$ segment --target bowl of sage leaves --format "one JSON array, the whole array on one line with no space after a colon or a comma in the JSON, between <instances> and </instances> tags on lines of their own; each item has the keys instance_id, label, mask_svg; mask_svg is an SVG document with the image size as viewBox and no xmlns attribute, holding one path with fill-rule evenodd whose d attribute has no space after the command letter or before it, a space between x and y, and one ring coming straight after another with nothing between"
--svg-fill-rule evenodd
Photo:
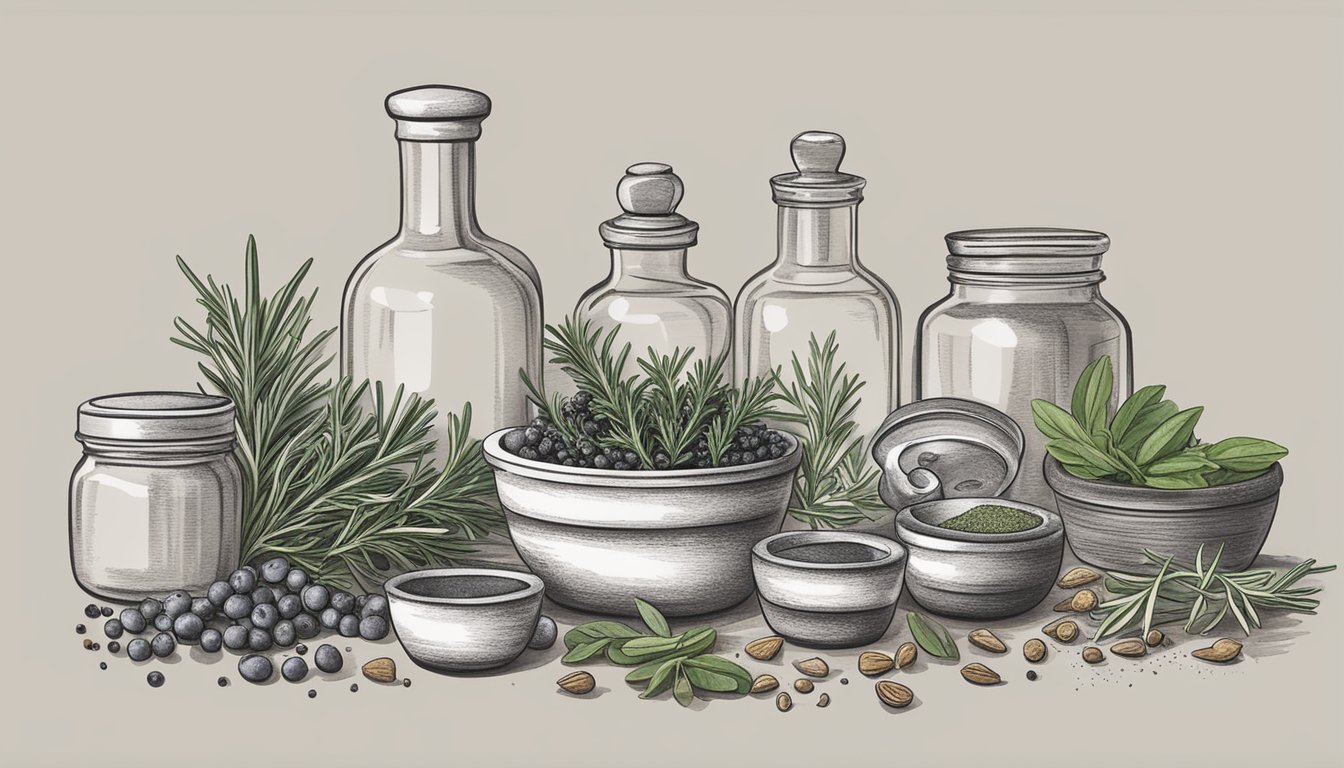
<instances>
[{"instance_id":1,"label":"bowl of sage leaves","mask_svg":"<svg viewBox=\"0 0 1344 768\"><path fill-rule=\"evenodd\" d=\"M1036 428L1049 439L1043 474L1054 492L1071 549L1081 561L1110 570L1130 571L1150 566L1144 550L1170 553L1179 560L1191 561L1202 544L1222 545L1224 566L1238 571L1249 566L1259 553L1273 521L1284 476L1280 461L1289 451L1278 444L1259 438L1233 437L1209 443L1194 434L1204 407L1181 408L1165 398L1166 388L1160 384L1141 388L1108 415L1108 402L1114 384L1110 357L1099 357L1079 377L1068 410L1044 400L1032 401Z\"/></svg>"}]
</instances>

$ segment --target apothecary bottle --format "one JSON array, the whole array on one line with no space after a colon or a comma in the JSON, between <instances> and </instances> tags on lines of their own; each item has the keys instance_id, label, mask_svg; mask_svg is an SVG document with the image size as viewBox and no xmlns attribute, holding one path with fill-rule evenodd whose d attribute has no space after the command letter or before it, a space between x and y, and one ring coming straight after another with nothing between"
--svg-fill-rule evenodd
<instances>
[{"instance_id":1,"label":"apothecary bottle","mask_svg":"<svg viewBox=\"0 0 1344 768\"><path fill-rule=\"evenodd\" d=\"M69 492L69 535L72 566L77 582L86 592L110 600L133 601L183 588L197 595L238 566L241 533L242 475L233 454L235 442L234 405L228 398L187 392L146 392L103 396L84 402L78 410L76 439L83 445L83 456L72 474Z\"/></svg>"},{"instance_id":2,"label":"apothecary bottle","mask_svg":"<svg viewBox=\"0 0 1344 768\"><path fill-rule=\"evenodd\" d=\"M1046 439L1036 430L1031 409L1031 399L1042 398L1068 408L1075 381L1087 365L1102 355L1111 355L1114 377L1110 413L1132 392L1131 333L1123 316L1101 296L1102 258L1109 246L1109 238L1101 232L1052 228L1024 229L965 230L946 235L948 274L951 290L947 297L927 308L920 319L915 356L915 398L958 397L989 404L1015 418L1026 436L1026 448L1019 475L1004 496L1055 509L1054 498L1042 475Z\"/></svg>"},{"instance_id":3,"label":"apothecary bottle","mask_svg":"<svg viewBox=\"0 0 1344 768\"><path fill-rule=\"evenodd\" d=\"M716 286L694 278L687 271L688 249L697 244L698 224L675 211L685 192L682 181L667 164L641 163L629 167L617 187L617 199L624 213L600 224L599 232L612 257L609 278L587 290L576 305L576 316L604 329L619 328L619 340L632 345L632 358L646 355L649 348L668 356L676 349L694 349L687 366L688 372L697 360L715 360L729 352L732 335L732 306L726 294ZM725 375L731 377L732 359L725 359Z\"/></svg>"},{"instance_id":4,"label":"apothecary bottle","mask_svg":"<svg viewBox=\"0 0 1344 768\"><path fill-rule=\"evenodd\" d=\"M862 382L861 401L853 415L858 434L870 437L899 401L900 319L898 300L885 282L860 263L857 248L857 211L867 181L838 170L846 149L843 138L831 132L805 132L792 139L791 150L796 172L779 175L770 180L778 212L778 252L776 261L746 282L736 301L738 378L766 376L779 367L786 382L793 380L792 360L795 355L806 371L810 337L814 334L820 344L834 331L838 345L838 360L845 364L846 375L857 374Z\"/></svg>"},{"instance_id":5,"label":"apothecary bottle","mask_svg":"<svg viewBox=\"0 0 1344 768\"><path fill-rule=\"evenodd\" d=\"M401 159L401 220L398 234L368 255L355 269L347 284L343 301L341 358L343 371L357 380L380 382L389 394L399 386L435 401L439 416L432 434L439 437L447 413L459 413L468 402L472 409L472 436L481 437L496 429L527 423L528 406L520 369L537 381L541 365L541 294L537 270L520 250L482 233L475 212L475 145L492 104L486 95L468 89L445 86L426 86L395 92L386 98L386 110L395 121Z\"/></svg>"}]
</instances>

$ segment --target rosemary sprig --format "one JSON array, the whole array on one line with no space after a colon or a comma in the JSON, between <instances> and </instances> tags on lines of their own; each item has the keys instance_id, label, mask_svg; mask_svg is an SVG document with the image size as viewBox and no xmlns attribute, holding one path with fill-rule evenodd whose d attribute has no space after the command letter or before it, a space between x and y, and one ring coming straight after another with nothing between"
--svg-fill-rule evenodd
<instances>
[{"instance_id":1,"label":"rosemary sprig","mask_svg":"<svg viewBox=\"0 0 1344 768\"><path fill-rule=\"evenodd\" d=\"M433 564L449 564L475 550L471 543L503 528L494 499L492 476L470 434L470 405L459 416L447 415L444 441L438 447L445 464L437 469L429 459L436 443L428 434L437 414L431 402L398 390L389 402L378 385L320 379L332 359L322 350L336 329L323 330L305 341L314 293L300 299L298 289L312 263L310 259L272 298L262 298L255 241L249 237L243 300L211 277L200 279L180 257L177 261L207 312L204 332L178 317L174 342L207 358L198 367L211 387L235 401L238 436L236 453L244 481L242 561L246 562L281 553L314 576L338 585L370 588L392 573Z\"/></svg>"},{"instance_id":2,"label":"rosemary sprig","mask_svg":"<svg viewBox=\"0 0 1344 768\"><path fill-rule=\"evenodd\" d=\"M867 465L864 456L864 438L855 436L858 427L852 417L861 402L859 394L864 385L857 375L845 375L845 364L837 362L840 349L834 331L820 344L814 334L810 337L806 370L796 354L792 358L793 382L786 384L775 371L774 378L781 397L791 410L781 415L784 420L804 425L800 438L804 453L801 468L794 481L794 499L789 513L814 529L823 527L836 528L874 519L887 510L877 491L878 470Z\"/></svg>"},{"instance_id":3,"label":"rosemary sprig","mask_svg":"<svg viewBox=\"0 0 1344 768\"><path fill-rule=\"evenodd\" d=\"M1104 583L1106 590L1117 597L1101 603L1091 614L1100 622L1093 638L1097 640L1135 628L1145 635L1152 627L1184 621L1184 631L1195 634L1206 634L1216 628L1230 612L1245 634L1261 626L1260 610L1274 609L1313 614L1320 601L1309 597L1321 589L1294 586L1301 578L1335 570L1335 565L1315 566L1315 559L1309 559L1280 574L1271 569L1257 569L1240 572L1218 571L1223 549L1221 544L1206 567L1204 560L1204 548L1202 544L1197 551L1194 566L1145 550L1145 559L1161 567L1154 577L1109 572Z\"/></svg>"},{"instance_id":4,"label":"rosemary sprig","mask_svg":"<svg viewBox=\"0 0 1344 768\"><path fill-rule=\"evenodd\" d=\"M731 448L738 430L745 425L762 421L779 415L773 404L779 397L775 390L775 377L766 378L744 379L741 387L728 390L720 411L709 424L706 434L707 443L712 463L717 466Z\"/></svg>"}]
</instances>

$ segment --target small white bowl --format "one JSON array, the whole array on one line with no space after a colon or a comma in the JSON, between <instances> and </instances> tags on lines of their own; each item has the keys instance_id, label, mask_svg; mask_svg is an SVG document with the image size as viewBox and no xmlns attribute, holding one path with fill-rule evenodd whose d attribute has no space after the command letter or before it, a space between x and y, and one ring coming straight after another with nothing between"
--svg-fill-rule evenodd
<instances>
[{"instance_id":1,"label":"small white bowl","mask_svg":"<svg viewBox=\"0 0 1344 768\"><path fill-rule=\"evenodd\" d=\"M541 613L544 583L535 575L507 570L467 568L445 568L411 572L390 579L385 585L393 625L404 650L419 665L436 671L469 672L501 667L515 660L525 649L534 632Z\"/></svg>"}]
</instances>

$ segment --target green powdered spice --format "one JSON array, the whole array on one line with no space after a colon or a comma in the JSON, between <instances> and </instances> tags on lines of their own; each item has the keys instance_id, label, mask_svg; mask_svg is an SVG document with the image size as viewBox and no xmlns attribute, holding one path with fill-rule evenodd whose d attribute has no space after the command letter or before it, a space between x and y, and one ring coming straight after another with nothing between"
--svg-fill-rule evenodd
<instances>
[{"instance_id":1,"label":"green powdered spice","mask_svg":"<svg viewBox=\"0 0 1344 768\"><path fill-rule=\"evenodd\" d=\"M1016 508L1001 505L983 504L974 507L941 523L938 527L951 530L974 533L1014 533L1029 530L1040 525L1042 521L1037 516Z\"/></svg>"}]
</instances>

